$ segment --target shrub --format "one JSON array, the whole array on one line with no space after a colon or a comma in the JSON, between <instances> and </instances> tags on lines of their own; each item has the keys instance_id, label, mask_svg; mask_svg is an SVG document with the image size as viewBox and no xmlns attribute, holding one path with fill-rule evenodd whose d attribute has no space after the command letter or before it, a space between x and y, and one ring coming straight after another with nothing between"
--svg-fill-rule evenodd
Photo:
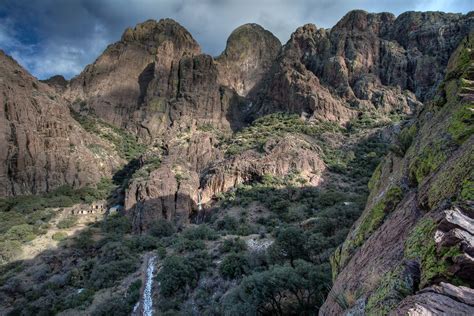
<instances>
[{"instance_id":1,"label":"shrub","mask_svg":"<svg viewBox=\"0 0 474 316\"><path fill-rule=\"evenodd\" d=\"M119 296L117 297L111 298L101 303L93 310L92 315L95 316L107 316L111 315L118 316L128 316L132 310L133 306L131 308L127 301L122 298L124 297Z\"/></svg>"},{"instance_id":2,"label":"shrub","mask_svg":"<svg viewBox=\"0 0 474 316\"><path fill-rule=\"evenodd\" d=\"M202 272L205 271L211 262L209 255L205 252L198 251L187 257L173 256L166 257L163 261L162 267L157 276L157 278L160 282L160 286L161 294L166 297L170 297L180 292L183 293L187 287L192 288L196 286Z\"/></svg>"},{"instance_id":3,"label":"shrub","mask_svg":"<svg viewBox=\"0 0 474 316\"><path fill-rule=\"evenodd\" d=\"M117 214L116 214L108 216L103 222L102 225L102 230L107 233L112 234L117 234L121 235L130 233L132 228L132 227L131 223L128 217Z\"/></svg>"},{"instance_id":4,"label":"shrub","mask_svg":"<svg viewBox=\"0 0 474 316\"><path fill-rule=\"evenodd\" d=\"M189 264L186 258L175 256L169 256L163 261L163 265L160 271L157 276L157 278L160 282L160 288L161 292L165 297L169 297L173 295L177 292L184 289L187 285L191 286L195 285L196 281L196 272Z\"/></svg>"},{"instance_id":5,"label":"shrub","mask_svg":"<svg viewBox=\"0 0 474 316\"><path fill-rule=\"evenodd\" d=\"M223 301L223 307L229 314L246 315L264 314L273 315L301 315L317 313L317 306L321 305L330 283L329 274L329 268L327 264L316 266L301 260L297 260L294 267L273 265L269 270L261 272L257 272L245 277L240 284L227 295Z\"/></svg>"},{"instance_id":6,"label":"shrub","mask_svg":"<svg viewBox=\"0 0 474 316\"><path fill-rule=\"evenodd\" d=\"M93 300L95 292L93 290L89 289L83 289L80 293L74 292L64 298L64 300L57 309L62 310L74 308L83 307L91 304Z\"/></svg>"},{"instance_id":7,"label":"shrub","mask_svg":"<svg viewBox=\"0 0 474 316\"><path fill-rule=\"evenodd\" d=\"M81 231L79 235L78 236L74 238L74 244L76 248L83 250L87 250L93 247L95 244L94 240L92 238L92 234L91 230L87 229L88 230Z\"/></svg>"},{"instance_id":8,"label":"shrub","mask_svg":"<svg viewBox=\"0 0 474 316\"><path fill-rule=\"evenodd\" d=\"M231 232L236 230L238 226L238 220L233 217L226 215L221 219L217 220L215 224L216 229L220 231L226 231Z\"/></svg>"},{"instance_id":9,"label":"shrub","mask_svg":"<svg viewBox=\"0 0 474 316\"><path fill-rule=\"evenodd\" d=\"M91 287L95 289L107 288L112 286L118 282L124 277L129 274L135 271L138 267L138 261L135 257L123 260L113 261L103 264L97 264L93 269L89 281Z\"/></svg>"},{"instance_id":10,"label":"shrub","mask_svg":"<svg viewBox=\"0 0 474 316\"><path fill-rule=\"evenodd\" d=\"M205 244L202 240L198 239L193 239L193 240L185 238L184 238L180 236L174 241L173 246L176 251L181 253L184 252L188 252L197 250L201 250L205 248Z\"/></svg>"},{"instance_id":11,"label":"shrub","mask_svg":"<svg viewBox=\"0 0 474 316\"><path fill-rule=\"evenodd\" d=\"M52 239L56 241L61 241L67 238L68 237L67 233L63 232L57 232L52 235Z\"/></svg>"},{"instance_id":12,"label":"shrub","mask_svg":"<svg viewBox=\"0 0 474 316\"><path fill-rule=\"evenodd\" d=\"M15 240L7 240L5 241L0 241L0 264L3 264L8 262L14 259L21 254L21 246L22 246L20 242Z\"/></svg>"},{"instance_id":13,"label":"shrub","mask_svg":"<svg viewBox=\"0 0 474 316\"><path fill-rule=\"evenodd\" d=\"M130 308L131 307L132 307L139 301L140 297L140 292L142 284L142 280L141 279L137 279L131 283L127 290L126 297L127 302Z\"/></svg>"},{"instance_id":14,"label":"shrub","mask_svg":"<svg viewBox=\"0 0 474 316\"><path fill-rule=\"evenodd\" d=\"M218 238L218 236L216 232L206 224L202 224L194 227L190 227L185 230L184 230L182 234L184 238L186 238L190 240L214 240Z\"/></svg>"},{"instance_id":15,"label":"shrub","mask_svg":"<svg viewBox=\"0 0 474 316\"><path fill-rule=\"evenodd\" d=\"M243 253L231 253L224 258L219 266L219 272L224 278L233 279L249 272L249 265L248 261L246 257Z\"/></svg>"},{"instance_id":16,"label":"shrub","mask_svg":"<svg viewBox=\"0 0 474 316\"><path fill-rule=\"evenodd\" d=\"M149 231L152 236L159 237L168 237L172 235L175 231L174 227L172 223L164 219L161 219L154 221L151 226Z\"/></svg>"},{"instance_id":17,"label":"shrub","mask_svg":"<svg viewBox=\"0 0 474 316\"><path fill-rule=\"evenodd\" d=\"M6 232L5 237L6 239L23 242L30 241L36 238L35 230L34 226L26 224L23 224L15 226L12 227Z\"/></svg>"},{"instance_id":18,"label":"shrub","mask_svg":"<svg viewBox=\"0 0 474 316\"><path fill-rule=\"evenodd\" d=\"M268 252L269 256L272 261L278 262L282 260L289 260L291 265L293 266L295 260L301 258L307 258L307 253L305 247L306 238L303 230L299 228L292 226L288 226L290 227L280 229L276 231L275 242L269 247Z\"/></svg>"},{"instance_id":19,"label":"shrub","mask_svg":"<svg viewBox=\"0 0 474 316\"><path fill-rule=\"evenodd\" d=\"M62 229L66 229L72 227L76 224L77 220L77 218L73 216L70 216L62 220L57 223L57 228Z\"/></svg>"},{"instance_id":20,"label":"shrub","mask_svg":"<svg viewBox=\"0 0 474 316\"><path fill-rule=\"evenodd\" d=\"M237 252L245 251L247 249L247 245L246 244L242 239L237 237L238 238L229 239L225 239L219 249L222 253Z\"/></svg>"},{"instance_id":21,"label":"shrub","mask_svg":"<svg viewBox=\"0 0 474 316\"><path fill-rule=\"evenodd\" d=\"M158 239L152 236L148 235L135 235L131 237L131 238L124 241L128 248L135 252L140 252L154 250L160 247L161 247L161 243L158 240Z\"/></svg>"}]
</instances>

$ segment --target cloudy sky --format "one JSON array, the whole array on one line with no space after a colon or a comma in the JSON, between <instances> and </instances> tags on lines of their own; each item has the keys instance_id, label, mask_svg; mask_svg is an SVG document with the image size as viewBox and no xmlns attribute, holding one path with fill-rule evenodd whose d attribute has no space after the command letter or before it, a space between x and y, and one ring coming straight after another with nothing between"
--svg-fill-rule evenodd
<instances>
[{"instance_id":1,"label":"cloudy sky","mask_svg":"<svg viewBox=\"0 0 474 316\"><path fill-rule=\"evenodd\" d=\"M284 43L296 28L306 23L313 23L320 27L331 27L349 10L358 8L373 12L389 11L397 15L408 10L424 11L433 10L465 13L473 9L472 0L288 0L0 0L0 48L12 56L38 78L43 79L55 74L60 74L68 78L78 74L86 65L94 61L107 45L118 40L125 28L148 19L157 19L171 17L186 27L200 44L204 52L213 55L218 55L224 48L226 40L231 31L242 24L250 22L258 23L275 34Z\"/></svg>"}]
</instances>

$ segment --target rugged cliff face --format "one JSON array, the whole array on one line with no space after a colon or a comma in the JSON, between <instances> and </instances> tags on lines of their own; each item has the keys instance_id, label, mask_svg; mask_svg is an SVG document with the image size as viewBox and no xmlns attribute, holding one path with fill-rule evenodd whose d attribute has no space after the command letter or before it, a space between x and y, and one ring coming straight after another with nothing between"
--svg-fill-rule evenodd
<instances>
[{"instance_id":1,"label":"rugged cliff face","mask_svg":"<svg viewBox=\"0 0 474 316\"><path fill-rule=\"evenodd\" d=\"M281 44L271 33L254 24L245 25L235 30L229 38L225 51L215 61L211 56L201 55L199 46L185 29L173 20L165 19L158 22L150 20L125 31L120 42L111 45L94 63L86 68L78 77L73 79L66 94L77 111L95 114L104 120L119 127L124 127L136 133L148 142L152 142L154 138L161 136L172 127L185 128L197 123L203 124L212 124L219 128L234 129L242 126L246 104L239 95L244 96L256 84L271 65L279 51Z\"/></svg>"},{"instance_id":2,"label":"rugged cliff face","mask_svg":"<svg viewBox=\"0 0 474 316\"><path fill-rule=\"evenodd\" d=\"M345 16L331 30L319 29L310 23L298 29L284 47L278 61L260 88L255 92L256 106L255 111L260 114L277 110L303 112L313 117L340 122L346 122L360 111L366 109L375 109L388 113L411 113L422 101L430 99L443 77L448 58L459 42L473 28L473 16L438 13L407 12L396 18L390 13L370 14L363 11L352 11Z\"/></svg>"},{"instance_id":3,"label":"rugged cliff face","mask_svg":"<svg viewBox=\"0 0 474 316\"><path fill-rule=\"evenodd\" d=\"M224 85L233 88L240 96L246 96L259 82L272 65L280 51L281 45L280 41L270 32L255 24L245 24L234 30L227 40L227 44L223 53L216 59L220 73L220 82Z\"/></svg>"},{"instance_id":4,"label":"rugged cliff face","mask_svg":"<svg viewBox=\"0 0 474 316\"><path fill-rule=\"evenodd\" d=\"M319 29L313 25L307 25L298 29L279 54L279 42L267 31L256 25L244 25L233 32L229 38L226 49L215 61L211 57L203 55L182 58L179 62L176 97L171 99L153 97L160 89L149 85L147 99L162 110L157 114L146 113L141 126L146 128L149 136L158 135L160 131L189 134L195 139L200 137L193 132L206 124L223 131L241 128L247 120L278 111L297 113L310 120L334 121L341 124L357 118L368 112L375 112L385 115L403 115L413 113L441 80L450 55L456 45L472 26L473 18L469 16L432 13L407 13L397 18L388 13L372 14L361 11L349 12L332 30ZM208 157L201 163L208 169L200 170L186 165L182 167L195 178L190 198L196 206L200 191L206 202L241 183L255 179L267 172L283 175L260 164L261 158L249 154L230 158L223 162ZM400 27L409 22L414 26L406 31L412 40L408 41L399 38ZM424 76L423 67L427 63L434 63L435 67L428 67L437 74ZM166 163L170 169L176 162L176 157L167 153ZM304 151L297 151L303 158L302 165L312 165ZM153 199L161 195L158 190L145 199ZM168 147L188 147L182 142L177 145L170 143ZM214 148L220 153L212 157L223 157L222 149ZM267 152L266 160L270 161L272 155ZM191 214L196 211L196 207L190 207ZM225 170L225 176L220 174L219 169ZM135 196L134 187L129 195ZM309 169L304 172L318 173ZM257 41L259 45L248 45Z\"/></svg>"},{"instance_id":5,"label":"rugged cliff face","mask_svg":"<svg viewBox=\"0 0 474 316\"><path fill-rule=\"evenodd\" d=\"M2 148L0 156L0 195L5 196L39 193L49 191L63 185L70 185L76 188L96 183L103 177L110 177L113 171L124 161L117 157L113 147L99 138L86 132L71 116L65 101L55 90L45 84L40 82L30 75L10 57L0 51L0 101L3 105L0 111L0 147ZM102 148L99 153L90 150L93 146Z\"/></svg>"},{"instance_id":6,"label":"rugged cliff face","mask_svg":"<svg viewBox=\"0 0 474 316\"><path fill-rule=\"evenodd\" d=\"M156 76L160 82L160 92L166 96L170 94L170 90L174 89L176 84L169 80L173 65L176 72L177 62L182 56L199 54L200 50L199 46L188 32L173 20L165 19L158 22L150 20L136 26L125 31L120 41L109 46L95 62L87 67L79 76L73 79L66 94L73 104L76 111L84 111L95 114L106 121L120 127L125 127L129 116L143 104L147 91L147 87Z\"/></svg>"},{"instance_id":7,"label":"rugged cliff face","mask_svg":"<svg viewBox=\"0 0 474 316\"><path fill-rule=\"evenodd\" d=\"M332 258L334 278L334 286L319 314L344 314L365 313L371 315L386 314L391 311L395 315L425 315L430 313L473 314L472 294L474 262L472 258L473 236L473 165L473 102L474 38L472 32L461 44L450 59L444 80L438 89L435 98L427 103L411 121L405 125L399 135L395 150L387 156L377 169L370 182L371 193L365 211L353 227L346 240ZM347 297L353 298L348 304Z\"/></svg>"}]
</instances>

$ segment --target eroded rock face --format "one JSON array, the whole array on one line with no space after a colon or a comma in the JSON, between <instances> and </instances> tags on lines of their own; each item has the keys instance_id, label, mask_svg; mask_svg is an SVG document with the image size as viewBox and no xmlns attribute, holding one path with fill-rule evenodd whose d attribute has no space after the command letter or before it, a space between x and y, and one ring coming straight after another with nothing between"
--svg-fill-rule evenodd
<instances>
[{"instance_id":1,"label":"eroded rock face","mask_svg":"<svg viewBox=\"0 0 474 316\"><path fill-rule=\"evenodd\" d=\"M443 78L449 57L463 37L474 27L474 17L470 14L465 15L457 14L408 12L396 18L390 13L371 14L359 10L348 12L331 30L319 29L314 25L309 24L297 29L284 47L276 65L253 96L256 104L256 115L277 110L305 113L315 117L344 123L354 116L358 109L377 109L386 113L410 113L419 106L421 101L430 99Z\"/></svg>"},{"instance_id":2,"label":"eroded rock face","mask_svg":"<svg viewBox=\"0 0 474 316\"><path fill-rule=\"evenodd\" d=\"M284 139L269 141L264 148L265 153L258 153L252 150L229 158L211 165L209 169L205 172L201 179L202 202L207 203L213 198L220 193L224 193L240 184L261 179L265 174L273 175L279 177L283 177L288 175L292 172L297 172L301 178L305 180L307 184L316 186L320 184L322 180L322 175L326 168L324 163L318 153L319 150L304 140L292 136Z\"/></svg>"},{"instance_id":3,"label":"eroded rock face","mask_svg":"<svg viewBox=\"0 0 474 316\"><path fill-rule=\"evenodd\" d=\"M154 221L160 219L170 220L179 226L189 222L189 217L194 213L198 211L197 200L197 190L199 181L197 173L187 171L183 173L179 170L173 170L169 165L165 165L150 173L148 180L136 180L129 186L125 200L125 208L132 219L133 227L135 232L141 232L147 230Z\"/></svg>"},{"instance_id":4,"label":"eroded rock face","mask_svg":"<svg viewBox=\"0 0 474 316\"><path fill-rule=\"evenodd\" d=\"M72 80L66 95L73 104L74 110L93 113L110 123L137 133L143 139L151 143L156 137L163 137L168 130L177 126L187 128L199 121L200 124L212 124L219 128L234 129L241 127L245 118L245 109L249 104L237 92L243 94L253 86L270 66L279 50L280 43L271 33L256 25L249 25L237 30L229 39L228 47L217 61L207 55L201 55L199 46L185 29L173 20L165 19L158 22L150 20L125 31L120 42L111 45L93 64L88 66L80 75ZM248 45L257 40L260 45ZM247 46L240 46L245 42Z\"/></svg>"},{"instance_id":5,"label":"eroded rock face","mask_svg":"<svg viewBox=\"0 0 474 316\"><path fill-rule=\"evenodd\" d=\"M472 160L474 156L474 139L472 135L472 122L460 119L460 113L469 112L472 107L470 83L473 78L473 39L472 34L462 41L449 60L445 78L436 97L437 102L429 102L416 116L412 125L407 125L401 134L411 131L412 135L408 146L401 152L389 154L375 172L371 181L372 190L363 214L353 226L345 241L332 258L334 285L326 301L320 310L320 315L338 315L347 312L333 299L342 293L360 293L360 300L366 303L363 310L368 314L385 314L392 310L394 315L427 315L448 313L472 314L473 305L460 297L465 297L464 289L457 289L451 284L459 280L473 287L474 261L472 255L472 248L474 231L472 194L469 188L473 175ZM413 260L419 264L420 278L419 284L406 285L396 271L407 260ZM395 289L399 299L393 300L390 290ZM427 38L423 45L431 45Z\"/></svg>"},{"instance_id":6,"label":"eroded rock face","mask_svg":"<svg viewBox=\"0 0 474 316\"><path fill-rule=\"evenodd\" d=\"M319 149L303 139L293 136L282 139L269 141L264 147L264 152L260 153L254 150L248 150L240 154L226 158L220 150L215 147L216 141L212 133L197 132L185 140L177 140L170 144L168 156L164 160L159 169L150 173L147 178L135 179L128 188L125 200L125 207L128 214L133 218L135 231L146 230L152 221L161 218L172 220L180 224L189 222L190 218L197 214L200 208L210 204L219 193L224 193L240 184L260 179L266 175L273 175L279 177L284 177L296 173L300 179L304 180L306 185L320 185L326 167L318 153Z\"/></svg>"},{"instance_id":7,"label":"eroded rock face","mask_svg":"<svg viewBox=\"0 0 474 316\"><path fill-rule=\"evenodd\" d=\"M251 98L255 103L253 110L257 116L279 111L285 111L295 113L302 113L322 119L344 123L356 115L355 111L345 106L343 101L339 96L332 94L328 88L320 83L320 79L304 64L307 56L318 53L325 48L328 43L325 39L328 33L324 30L317 30L314 25L306 25L297 30L283 49L276 63L259 86L252 91Z\"/></svg>"},{"instance_id":8,"label":"eroded rock face","mask_svg":"<svg viewBox=\"0 0 474 316\"><path fill-rule=\"evenodd\" d=\"M418 294L405 298L396 309L389 314L392 315L410 315L414 316L435 315L472 315L474 312L474 291L470 288L462 286L455 286L451 284L442 282L438 285L425 289Z\"/></svg>"},{"instance_id":9,"label":"eroded rock face","mask_svg":"<svg viewBox=\"0 0 474 316\"><path fill-rule=\"evenodd\" d=\"M110 176L112 172L122 161L114 156L115 152L108 145L98 138L89 134L72 118L64 100L56 93L54 89L32 77L11 58L0 51L0 101L3 105L0 111L0 175L0 196L6 196L46 192L65 184L78 187L98 182L102 176ZM100 145L104 150L102 155L94 154L90 149L90 145Z\"/></svg>"},{"instance_id":10,"label":"eroded rock face","mask_svg":"<svg viewBox=\"0 0 474 316\"><path fill-rule=\"evenodd\" d=\"M54 88L57 92L61 93L65 91L68 85L68 81L62 76L60 75L56 75L44 80L41 81L49 85Z\"/></svg>"},{"instance_id":11,"label":"eroded rock face","mask_svg":"<svg viewBox=\"0 0 474 316\"><path fill-rule=\"evenodd\" d=\"M79 76L71 80L70 88L66 94L77 110L86 110L95 114L108 122L120 127L124 127L129 123L128 119L131 113L144 103L149 84L154 81L153 85L159 87L159 93L168 96L175 87L176 82L170 81L172 69L182 56L195 55L200 53L199 46L186 29L171 19L165 19L158 21L150 20L128 29L124 32L120 41L109 46L95 62L87 67Z\"/></svg>"},{"instance_id":12,"label":"eroded rock face","mask_svg":"<svg viewBox=\"0 0 474 316\"><path fill-rule=\"evenodd\" d=\"M264 75L270 68L278 55L281 47L280 41L270 32L264 29L260 25L254 24L245 24L234 30L228 38L226 47L223 53L216 59L220 73L219 78L221 84L234 89L239 95L244 96L257 84L258 84Z\"/></svg>"},{"instance_id":13,"label":"eroded rock face","mask_svg":"<svg viewBox=\"0 0 474 316\"><path fill-rule=\"evenodd\" d=\"M193 144L199 144L201 136L205 148L209 148L207 135L193 133L197 126L210 125L223 130L238 130L250 119L278 111L298 113L308 118L334 121L342 124L359 115L361 111L374 110L386 113L411 113L420 106L428 87L439 83L438 75L421 78L416 69L424 69L426 63L436 63L435 71L443 76L449 55L469 28L473 18L468 15L427 15L412 13L396 18L389 13L372 14L362 11L349 12L332 30L319 29L311 23L297 29L283 48L275 37L258 25L249 24L236 29L229 37L225 51L217 58L193 53L179 57L174 55L164 73L155 67L148 70L149 79L142 102L133 113L133 122L138 122L134 128L142 138L151 140L161 137L168 150L163 168L172 169L172 165L178 165L201 179L196 189L201 188L202 201L209 201L217 194L230 189L241 183L257 179L267 172L276 175L286 174L291 166L277 165L296 148L289 149L280 144L262 156L250 151L226 160L216 147L206 152L198 161L193 156L195 145L176 142L173 136L191 133ZM296 167L308 172L306 180L317 183L317 173L324 170L324 166L314 162L320 157L312 157L303 150L297 149L304 157L302 164ZM407 41L399 39L400 26L407 19L417 21L407 31L413 40ZM439 30L457 28L462 32L453 39ZM154 199L157 192L142 199ZM421 34L427 34L427 40L422 40ZM277 147L281 149L282 155L276 154ZM191 198L197 203L195 195Z\"/></svg>"}]
</instances>

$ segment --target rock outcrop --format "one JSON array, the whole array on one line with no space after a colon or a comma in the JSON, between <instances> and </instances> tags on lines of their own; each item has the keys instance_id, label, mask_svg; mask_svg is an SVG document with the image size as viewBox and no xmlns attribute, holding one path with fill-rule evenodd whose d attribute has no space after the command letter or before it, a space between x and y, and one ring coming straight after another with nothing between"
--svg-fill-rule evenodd
<instances>
[{"instance_id":1,"label":"rock outcrop","mask_svg":"<svg viewBox=\"0 0 474 316\"><path fill-rule=\"evenodd\" d=\"M86 132L71 116L69 110L61 96L56 93L54 89L36 79L29 74L10 57L0 51L0 101L3 105L0 111L0 145L2 149L0 153L0 196L6 196L41 193L49 191L66 184L77 188L89 184L97 183L101 177L110 176L113 170L118 167L122 160L116 157L112 147L98 138ZM94 145L98 145L104 149L99 156L89 148Z\"/></svg>"},{"instance_id":2,"label":"rock outcrop","mask_svg":"<svg viewBox=\"0 0 474 316\"><path fill-rule=\"evenodd\" d=\"M396 150L386 157L374 174L370 183L372 189L365 211L353 227L345 242L336 252L332 259L334 278L334 286L320 311L321 315L347 314L349 310L337 303L336 297L358 292L358 301L362 302L362 309L368 314L386 314L392 310L394 315L424 315L433 313L472 314L472 293L452 285L461 282L473 287L473 269L472 248L474 231L473 222L473 197L472 187L474 172L472 165L474 142L472 125L473 97L472 87L474 63L474 40L472 32L459 46L449 60L445 78L436 95L417 115L413 122L405 126L400 133ZM399 269L407 262L413 262L419 267L406 275ZM418 88L427 93L421 84ZM412 283L406 280L419 280Z\"/></svg>"},{"instance_id":3,"label":"rock outcrop","mask_svg":"<svg viewBox=\"0 0 474 316\"><path fill-rule=\"evenodd\" d=\"M419 294L405 298L399 305L396 310L390 313L390 315L411 315L415 316L432 315L472 315L474 312L474 289L462 286L458 287L448 283L441 282L440 285L433 286L422 290Z\"/></svg>"},{"instance_id":4,"label":"rock outcrop","mask_svg":"<svg viewBox=\"0 0 474 316\"><path fill-rule=\"evenodd\" d=\"M70 87L66 94L77 111L85 111L95 114L106 121L119 127L125 127L128 123L128 117L144 103L149 84L159 87L158 94L168 98L177 83L169 79L175 78L169 74L177 71L177 63L181 57L195 55L200 53L199 46L188 31L171 19L164 19L159 21L150 20L128 29L124 32L120 41L109 46L99 58L79 75L71 80Z\"/></svg>"},{"instance_id":5,"label":"rock outcrop","mask_svg":"<svg viewBox=\"0 0 474 316\"><path fill-rule=\"evenodd\" d=\"M313 117L345 123L359 111L365 109L375 109L387 113L411 113L420 105L420 101L429 100L442 80L449 57L463 37L474 27L474 15L449 14L434 12L407 12L396 18L391 13L370 14L364 11L356 10L348 13L330 30L320 29L311 24L298 28L284 47L276 64L260 86L253 93L256 115L276 111L304 112Z\"/></svg>"},{"instance_id":6,"label":"rock outcrop","mask_svg":"<svg viewBox=\"0 0 474 316\"><path fill-rule=\"evenodd\" d=\"M273 64L280 51L281 45L280 41L270 32L264 29L260 25L254 24L245 24L234 30L228 38L226 47L224 51L216 60L220 74L219 77L220 83L235 90L240 96L246 96L260 81Z\"/></svg>"},{"instance_id":7,"label":"rock outcrop","mask_svg":"<svg viewBox=\"0 0 474 316\"><path fill-rule=\"evenodd\" d=\"M68 85L68 81L62 76L60 75L56 75L44 80L41 81L49 85L55 89L58 93L62 93L63 92L67 89Z\"/></svg>"},{"instance_id":8,"label":"rock outcrop","mask_svg":"<svg viewBox=\"0 0 474 316\"><path fill-rule=\"evenodd\" d=\"M208 203L220 193L224 193L242 183L248 183L262 179L266 175L271 175L282 178L289 175L293 172L297 172L306 185L311 185L318 186L322 180L322 174L327 169L319 154L320 150L304 140L294 136L289 136L284 139L277 140L273 139L269 141L265 144L263 154L252 150L212 164L204 173L201 179L200 189L202 197L202 203Z\"/></svg>"},{"instance_id":9,"label":"rock outcrop","mask_svg":"<svg viewBox=\"0 0 474 316\"><path fill-rule=\"evenodd\" d=\"M211 124L224 129L235 129L241 127L245 119L245 110L248 104L242 97L257 83L272 64L279 51L281 44L271 33L254 24L242 26L233 32L222 55L215 60L211 56L200 54L199 46L188 32L176 22L168 19L157 22L150 20L125 31L120 41L109 46L100 57L77 77L72 80L66 95L73 104L76 111L95 114L104 120L119 127L126 128L136 133L146 141L151 142L172 127L187 128L198 121L202 124Z\"/></svg>"}]
</instances>

